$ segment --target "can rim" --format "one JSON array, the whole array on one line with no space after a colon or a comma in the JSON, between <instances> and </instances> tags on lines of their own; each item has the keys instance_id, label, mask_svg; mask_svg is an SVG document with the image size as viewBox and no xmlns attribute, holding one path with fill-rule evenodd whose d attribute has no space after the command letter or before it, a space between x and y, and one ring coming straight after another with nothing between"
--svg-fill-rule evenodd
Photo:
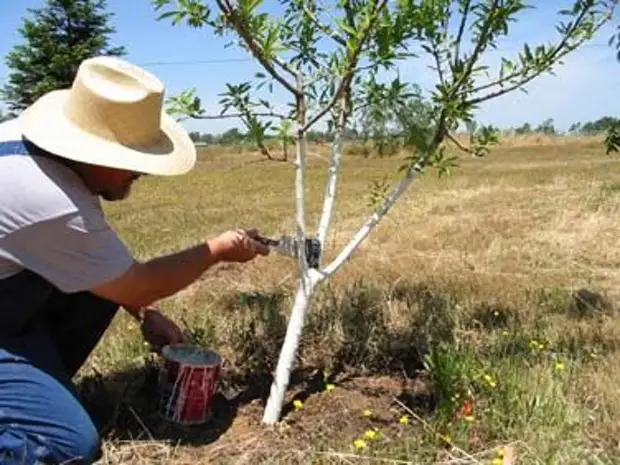
<instances>
[{"instance_id":1,"label":"can rim","mask_svg":"<svg viewBox=\"0 0 620 465\"><path fill-rule=\"evenodd\" d=\"M220 366L222 362L222 358L218 353L211 349L190 344L184 343L175 344L167 345L162 349L161 354L167 360L184 366L208 368ZM197 363L185 361L172 353L170 353L176 349L183 349L185 348L200 352L207 353L216 359L211 363L206 362L204 363Z\"/></svg>"}]
</instances>

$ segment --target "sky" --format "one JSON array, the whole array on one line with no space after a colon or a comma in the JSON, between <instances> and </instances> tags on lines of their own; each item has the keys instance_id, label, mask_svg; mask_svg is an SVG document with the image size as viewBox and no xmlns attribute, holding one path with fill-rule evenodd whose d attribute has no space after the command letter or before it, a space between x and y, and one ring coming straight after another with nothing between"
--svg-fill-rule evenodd
<instances>
[{"instance_id":1,"label":"sky","mask_svg":"<svg viewBox=\"0 0 620 465\"><path fill-rule=\"evenodd\" d=\"M113 44L125 46L127 53L124 58L142 66L157 75L165 83L167 96L172 96L186 89L195 88L210 114L220 110L217 103L228 82L235 83L251 79L260 68L244 51L234 46L225 47L231 38L216 37L208 30L171 25L169 20L157 20L158 15L150 0L108 0L108 11L115 13L110 23L117 29L111 39ZM566 130L576 121L592 121L603 116L620 115L620 99L613 97L620 86L620 64L615 57L615 50L608 45L608 40L620 23L616 17L582 48L570 54L555 71L556 76L544 75L534 80L527 86L528 94L516 91L483 104L476 116L479 122L505 128L519 126L526 122L536 125L551 117L557 129ZM535 0L536 7L521 15L519 21L511 25L511 36L501 41L502 51L487 54L485 62L495 69L501 56L516 57L524 42L531 44L542 43L557 38L558 10L571 4L571 0ZM0 0L0 23L3 32L0 36L0 84L6 79L10 71L4 63L4 56L22 40L18 32L28 8L36 8L45 5L45 0ZM431 89L437 81L436 73L428 68L430 62L427 58L413 58L401 66L401 79L417 83L424 89ZM187 120L182 123L188 130L217 133L240 124L237 120ZM286 103L284 92L278 92L272 97L278 106ZM279 0L265 0L266 9L271 10L278 4Z\"/></svg>"}]
</instances>

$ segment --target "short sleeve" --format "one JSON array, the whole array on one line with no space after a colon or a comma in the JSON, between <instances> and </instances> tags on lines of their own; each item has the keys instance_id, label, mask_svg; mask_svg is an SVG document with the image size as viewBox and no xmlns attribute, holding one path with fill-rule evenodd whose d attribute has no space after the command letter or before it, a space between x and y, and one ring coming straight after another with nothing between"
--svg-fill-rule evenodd
<instances>
[{"instance_id":1,"label":"short sleeve","mask_svg":"<svg viewBox=\"0 0 620 465\"><path fill-rule=\"evenodd\" d=\"M118 236L104 220L96 215L90 218L84 217L80 211L67 214L32 224L16 231L0 239L0 254L12 261L42 276L62 291L68 293L86 291L120 276L132 266L134 259Z\"/></svg>"}]
</instances>

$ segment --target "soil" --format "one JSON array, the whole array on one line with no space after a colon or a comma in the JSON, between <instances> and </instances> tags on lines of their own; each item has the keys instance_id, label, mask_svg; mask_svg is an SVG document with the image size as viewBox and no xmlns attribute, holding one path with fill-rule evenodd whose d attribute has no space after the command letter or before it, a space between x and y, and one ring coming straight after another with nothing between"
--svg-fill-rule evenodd
<instances>
[{"instance_id":1,"label":"soil","mask_svg":"<svg viewBox=\"0 0 620 465\"><path fill-rule=\"evenodd\" d=\"M358 453L353 446L354 441L363 437L367 431L374 430L378 436L365 442L391 441L405 435L412 435L412 429L421 427L412 411L419 412L432 408L429 392L424 380L405 380L388 377L379 378L351 377L337 380L326 390L324 384L310 380L289 388L281 420L277 425L268 426L261 424L266 393L235 392L224 386L214 400L212 419L206 425L191 427L174 426L163 421L152 412L153 398L148 401L151 413L138 413L135 408L131 408L133 421L128 418L116 418L115 427L108 430L109 444L108 463L126 463L139 461L146 464L172 463L179 465L185 463L255 463L270 462L301 463L307 452L330 454L334 450ZM409 422L403 425L399 420L404 415L409 416ZM302 400L302 408L295 408L293 400ZM124 450L120 441L127 444Z\"/></svg>"}]
</instances>

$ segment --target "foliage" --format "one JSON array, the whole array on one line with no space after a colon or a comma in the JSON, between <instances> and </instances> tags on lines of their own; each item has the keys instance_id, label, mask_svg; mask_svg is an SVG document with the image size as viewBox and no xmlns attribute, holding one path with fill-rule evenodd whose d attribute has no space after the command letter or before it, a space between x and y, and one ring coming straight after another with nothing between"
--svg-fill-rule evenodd
<instances>
[{"instance_id":1,"label":"foliage","mask_svg":"<svg viewBox=\"0 0 620 465\"><path fill-rule=\"evenodd\" d=\"M116 31L108 23L113 13L106 13L106 0L47 0L45 7L27 10L32 16L25 19L19 31L25 42L16 46L6 57L6 65L11 71L8 78L8 82L0 92L0 98L8 102L10 110L20 112L44 94L53 90L70 87L80 63L85 59L99 55L122 56L126 50L122 47L110 47L109 42L109 35Z\"/></svg>"},{"instance_id":2,"label":"foliage","mask_svg":"<svg viewBox=\"0 0 620 465\"><path fill-rule=\"evenodd\" d=\"M251 53L264 69L254 80L228 85L221 102L223 109L219 116L230 115L229 110L233 108L260 145L272 123L269 118L291 118L297 121L298 136L303 136L320 120L324 120L332 134L352 122L360 122L366 138L374 140L381 153L392 153L399 148L417 149L430 155L416 160L429 165L434 158L429 154L438 148L449 133L461 125L473 122L475 112L483 102L520 88L543 73L551 72L564 56L589 39L607 18L614 1L579 1L559 13L566 19L557 26L559 37L555 43L537 45L525 44L521 53L513 59L503 58L494 78L484 83L479 82L482 75L492 75L488 67L480 64L485 52L498 47L500 40L509 34L509 25L531 6L520 0L506 2L469 0L432 2L339 1L332 9L317 1L286 1L282 16L262 11L263 1L243 0L235 3L225 0L209 2L197 0L152 0L157 10L169 7L159 18L170 18L174 24L186 24L192 27L210 27L218 35L236 34L233 42ZM406 82L398 76L383 82L380 77L398 69L398 63L419 54L412 51L416 44L434 60L438 83L425 102L418 86ZM278 83L292 95L291 110L287 115L277 113L268 98L259 98L259 91L267 89L269 94ZM175 113L195 117L205 116L199 99L191 92L173 100ZM415 113L399 112L407 107ZM487 146L494 138L486 138Z\"/></svg>"}]
</instances>

